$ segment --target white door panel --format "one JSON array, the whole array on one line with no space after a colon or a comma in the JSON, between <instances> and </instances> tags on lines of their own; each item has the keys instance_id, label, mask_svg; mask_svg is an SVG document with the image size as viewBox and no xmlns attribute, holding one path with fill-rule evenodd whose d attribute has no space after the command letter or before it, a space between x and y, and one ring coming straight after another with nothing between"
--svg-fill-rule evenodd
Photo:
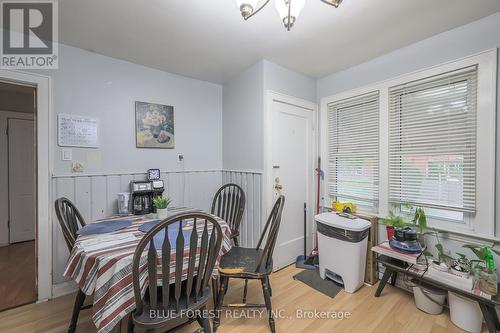
<instances>
[{"instance_id":1,"label":"white door panel","mask_svg":"<svg viewBox=\"0 0 500 333\"><path fill-rule=\"evenodd\" d=\"M295 262L296 257L304 253L304 203L308 203L313 191L310 187L310 180L312 176L314 111L296 106L278 102L274 102L272 112L273 119L272 148L273 181L278 182L282 185L282 190L274 190L274 201L279 194L283 194L286 199L282 217L280 229L274 255L274 265L276 270Z\"/></svg>"},{"instance_id":2,"label":"white door panel","mask_svg":"<svg viewBox=\"0 0 500 333\"><path fill-rule=\"evenodd\" d=\"M10 223L9 234L9 242L13 243L31 240L35 239L35 186L34 123L32 120L14 119L8 119L8 128L9 134L8 139L9 155L9 219Z\"/></svg>"}]
</instances>

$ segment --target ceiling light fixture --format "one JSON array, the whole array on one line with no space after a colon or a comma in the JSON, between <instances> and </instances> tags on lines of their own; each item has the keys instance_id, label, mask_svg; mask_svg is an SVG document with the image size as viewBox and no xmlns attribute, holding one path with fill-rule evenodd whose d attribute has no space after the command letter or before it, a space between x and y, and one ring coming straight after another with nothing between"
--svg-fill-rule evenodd
<instances>
[{"instance_id":1,"label":"ceiling light fixture","mask_svg":"<svg viewBox=\"0 0 500 333\"><path fill-rule=\"evenodd\" d=\"M305 0L276 0L275 4L276 8L285 27L288 31L292 28L305 4ZM236 0L238 6L240 10L242 17L247 20L256 14L266 6L271 0ZM321 0L322 2L335 7L337 9L343 0ZM258 3L262 3L260 7Z\"/></svg>"}]
</instances>

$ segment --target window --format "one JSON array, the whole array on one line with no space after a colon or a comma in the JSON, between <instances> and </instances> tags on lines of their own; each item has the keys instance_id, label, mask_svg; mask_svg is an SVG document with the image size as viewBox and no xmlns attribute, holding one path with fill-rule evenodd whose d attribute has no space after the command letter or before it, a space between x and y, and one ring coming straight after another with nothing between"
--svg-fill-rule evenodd
<instances>
[{"instance_id":1,"label":"window","mask_svg":"<svg viewBox=\"0 0 500 333\"><path fill-rule=\"evenodd\" d=\"M328 148L327 154L328 164L328 191L331 198L342 201L351 201L359 205L373 209L377 206L378 198L379 163L379 91L338 101L328 104L328 112L327 116L328 128L327 140Z\"/></svg>"},{"instance_id":2,"label":"window","mask_svg":"<svg viewBox=\"0 0 500 333\"><path fill-rule=\"evenodd\" d=\"M476 210L476 184L477 100L477 65L396 86L389 88L389 202L396 205L407 204L426 207L429 215L451 221L464 221L464 214L474 214Z\"/></svg>"}]
</instances>

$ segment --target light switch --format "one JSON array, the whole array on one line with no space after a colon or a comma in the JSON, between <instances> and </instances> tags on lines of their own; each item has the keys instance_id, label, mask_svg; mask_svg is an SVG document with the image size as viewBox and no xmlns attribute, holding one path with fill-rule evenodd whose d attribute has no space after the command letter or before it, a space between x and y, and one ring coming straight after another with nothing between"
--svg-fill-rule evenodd
<instances>
[{"instance_id":1,"label":"light switch","mask_svg":"<svg viewBox=\"0 0 500 333\"><path fill-rule=\"evenodd\" d=\"M72 159L72 149L64 148L62 150L62 160L65 161L71 161Z\"/></svg>"}]
</instances>

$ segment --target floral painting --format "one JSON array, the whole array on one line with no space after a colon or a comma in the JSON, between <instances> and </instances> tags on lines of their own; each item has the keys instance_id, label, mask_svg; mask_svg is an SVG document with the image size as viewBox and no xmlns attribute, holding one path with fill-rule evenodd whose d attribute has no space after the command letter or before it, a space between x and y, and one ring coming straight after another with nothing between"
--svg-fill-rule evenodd
<instances>
[{"instance_id":1,"label":"floral painting","mask_svg":"<svg viewBox=\"0 0 500 333\"><path fill-rule=\"evenodd\" d=\"M139 148L175 148L174 129L174 110L173 106L162 105L137 101L135 105L136 109L136 146Z\"/></svg>"}]
</instances>

